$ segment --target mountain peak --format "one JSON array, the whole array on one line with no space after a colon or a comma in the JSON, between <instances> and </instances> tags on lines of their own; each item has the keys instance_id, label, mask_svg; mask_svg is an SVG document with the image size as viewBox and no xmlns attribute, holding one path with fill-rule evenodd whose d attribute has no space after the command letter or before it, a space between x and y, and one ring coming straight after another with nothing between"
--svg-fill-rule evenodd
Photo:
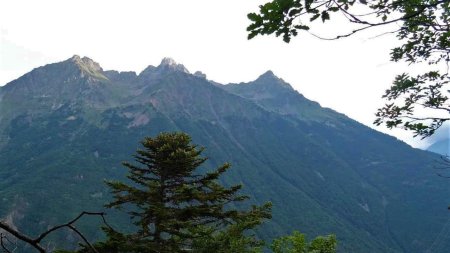
<instances>
[{"instance_id":1,"label":"mountain peak","mask_svg":"<svg viewBox=\"0 0 450 253\"><path fill-rule=\"evenodd\" d=\"M169 57L164 57L166 58L163 58L159 66L157 67L160 69L167 69L184 72L185 73L190 73L185 67L184 65L180 64L179 64L173 59Z\"/></svg>"},{"instance_id":2,"label":"mountain peak","mask_svg":"<svg viewBox=\"0 0 450 253\"><path fill-rule=\"evenodd\" d=\"M261 75L260 76L259 78L266 77L279 78L272 72L274 71L269 70L267 71Z\"/></svg>"},{"instance_id":3,"label":"mountain peak","mask_svg":"<svg viewBox=\"0 0 450 253\"><path fill-rule=\"evenodd\" d=\"M254 82L256 83L254 84L262 84L265 86L270 86L275 87L280 86L286 88L293 89L291 86L282 79L278 77L270 70L268 70L257 78Z\"/></svg>"},{"instance_id":4,"label":"mountain peak","mask_svg":"<svg viewBox=\"0 0 450 253\"><path fill-rule=\"evenodd\" d=\"M91 59L87 57L83 57L82 59L79 55L75 55L69 60L81 67L88 68L95 71L103 71L103 70L99 64Z\"/></svg>"},{"instance_id":5,"label":"mountain peak","mask_svg":"<svg viewBox=\"0 0 450 253\"><path fill-rule=\"evenodd\" d=\"M71 60L75 62L82 60L81 59L81 57L80 56L75 54L76 55L74 55L68 60Z\"/></svg>"},{"instance_id":6,"label":"mountain peak","mask_svg":"<svg viewBox=\"0 0 450 253\"><path fill-rule=\"evenodd\" d=\"M168 57L164 57L161 62L160 65L164 65L175 66L179 64L172 58Z\"/></svg>"},{"instance_id":7,"label":"mountain peak","mask_svg":"<svg viewBox=\"0 0 450 253\"><path fill-rule=\"evenodd\" d=\"M87 57L85 57L81 58L79 55L75 55L68 60L68 61L72 62L80 68L82 72L91 76L102 79L107 79L103 74L103 70L99 64L91 59Z\"/></svg>"}]
</instances>

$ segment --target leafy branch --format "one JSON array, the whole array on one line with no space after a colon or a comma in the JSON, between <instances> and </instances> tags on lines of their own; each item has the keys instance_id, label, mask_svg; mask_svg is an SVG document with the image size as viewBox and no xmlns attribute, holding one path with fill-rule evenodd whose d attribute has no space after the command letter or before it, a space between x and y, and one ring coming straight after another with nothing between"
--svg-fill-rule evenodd
<instances>
[{"instance_id":1,"label":"leafy branch","mask_svg":"<svg viewBox=\"0 0 450 253\"><path fill-rule=\"evenodd\" d=\"M251 22L247 28L249 40L259 35L271 35L281 36L286 43L303 31L323 40L335 40L349 37L361 31L380 26L386 26L396 23L400 28L382 34L395 34L402 45L392 48L390 55L393 62L403 61L409 64L415 64L424 63L434 67L433 71L428 70L416 77L405 74L398 75L383 97L391 102L377 111L375 125L385 124L388 128L399 127L413 131L416 136L429 137L445 122L450 118L445 116L431 117L420 117L416 115L421 110L432 116L434 112L443 111L450 114L450 103L447 103L447 95L450 91L449 65L450 61L450 0L445 0L301 0L273 0L259 7L259 13L251 13L247 15ZM323 36L312 32L312 24L319 18L325 23L330 21L333 13L340 14L355 27L351 31L334 36ZM368 10L361 13L361 9Z\"/></svg>"}]
</instances>

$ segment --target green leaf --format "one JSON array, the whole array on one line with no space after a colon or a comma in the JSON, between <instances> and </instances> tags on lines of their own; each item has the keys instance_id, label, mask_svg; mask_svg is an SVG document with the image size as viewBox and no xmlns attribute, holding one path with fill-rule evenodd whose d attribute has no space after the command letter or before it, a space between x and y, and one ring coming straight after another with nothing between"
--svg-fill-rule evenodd
<instances>
[{"instance_id":1,"label":"green leaf","mask_svg":"<svg viewBox=\"0 0 450 253\"><path fill-rule=\"evenodd\" d=\"M339 11L339 7L333 6L328 9L328 10L332 12L336 12Z\"/></svg>"},{"instance_id":2,"label":"green leaf","mask_svg":"<svg viewBox=\"0 0 450 253\"><path fill-rule=\"evenodd\" d=\"M311 28L309 26L303 25L295 25L294 28L300 30L308 30Z\"/></svg>"},{"instance_id":3,"label":"green leaf","mask_svg":"<svg viewBox=\"0 0 450 253\"><path fill-rule=\"evenodd\" d=\"M328 12L327 11L323 11L321 14L321 18L324 23L326 20L330 20L330 16Z\"/></svg>"},{"instance_id":4,"label":"green leaf","mask_svg":"<svg viewBox=\"0 0 450 253\"><path fill-rule=\"evenodd\" d=\"M310 19L310 21L313 21L317 19L320 15L321 14L317 14L313 15Z\"/></svg>"},{"instance_id":5,"label":"green leaf","mask_svg":"<svg viewBox=\"0 0 450 253\"><path fill-rule=\"evenodd\" d=\"M250 19L252 21L256 21L260 19L261 19L261 17L255 13L251 13L247 14L248 19Z\"/></svg>"}]
</instances>

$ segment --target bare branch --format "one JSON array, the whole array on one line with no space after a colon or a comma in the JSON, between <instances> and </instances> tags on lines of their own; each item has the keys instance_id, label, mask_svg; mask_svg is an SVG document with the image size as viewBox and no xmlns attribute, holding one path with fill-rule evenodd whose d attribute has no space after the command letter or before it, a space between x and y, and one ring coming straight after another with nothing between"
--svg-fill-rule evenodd
<instances>
[{"instance_id":1,"label":"bare branch","mask_svg":"<svg viewBox=\"0 0 450 253\"><path fill-rule=\"evenodd\" d=\"M446 118L430 117L416 117L403 115L399 115L398 118L402 118L411 120L411 122L421 121L432 120L443 120L445 121L450 120L450 118Z\"/></svg>"},{"instance_id":2,"label":"bare branch","mask_svg":"<svg viewBox=\"0 0 450 253\"><path fill-rule=\"evenodd\" d=\"M46 253L46 250L40 244L49 234L58 230L66 227L71 230L75 232L88 246L94 253L98 253L98 252L82 233L77 229L73 226L78 220L87 215L92 216L100 216L103 222L107 227L112 228L106 221L105 214L104 212L88 212L84 211L76 217L67 223L55 226L47 230L34 239L29 237L13 228L4 222L0 221L0 228L4 230L18 239L22 241L27 243L36 249L41 253ZM3 238L8 238L1 233L0 240L0 246L8 253L12 253L5 246L3 242Z\"/></svg>"},{"instance_id":3,"label":"bare branch","mask_svg":"<svg viewBox=\"0 0 450 253\"><path fill-rule=\"evenodd\" d=\"M381 37L385 35L392 34L394 34L400 31L402 29L397 29L397 30L385 32L382 33L368 38L369 39L375 39Z\"/></svg>"},{"instance_id":4,"label":"bare branch","mask_svg":"<svg viewBox=\"0 0 450 253\"><path fill-rule=\"evenodd\" d=\"M94 247L93 245L89 243L89 242L83 234L73 226L72 225L68 225L69 228L80 236L81 239L82 237L82 239L94 253L99 253Z\"/></svg>"},{"instance_id":5,"label":"bare branch","mask_svg":"<svg viewBox=\"0 0 450 253\"><path fill-rule=\"evenodd\" d=\"M44 248L36 242L35 241L35 240L21 233L5 223L0 221L0 228L4 230L12 235L18 239L22 241L27 243L36 249L41 253L45 253L46 252Z\"/></svg>"},{"instance_id":6,"label":"bare branch","mask_svg":"<svg viewBox=\"0 0 450 253\"><path fill-rule=\"evenodd\" d=\"M97 216L101 216L105 221L104 217L105 213L101 212L86 212L84 211L81 213L75 218L67 223L59 225L56 226L49 229L37 237L35 240L36 243L40 243L47 235L55 231L64 227L68 227L73 224L81 218L86 215Z\"/></svg>"},{"instance_id":7,"label":"bare branch","mask_svg":"<svg viewBox=\"0 0 450 253\"><path fill-rule=\"evenodd\" d=\"M309 32L313 36L319 39L324 40L337 40L343 38L349 37L361 31L374 27L378 26L382 26L394 23L401 21L409 20L421 14L428 8L433 7L445 2L445 0L436 2L436 3L428 5L421 5L417 7L421 7L415 12L411 14L385 21L376 23L366 21L359 18L360 15L353 14L348 11L335 1L333 0L335 4L341 11L348 20L353 23L360 24L366 26L351 31L351 32L344 34L338 35L334 37L323 37L319 35ZM443 25L443 27L448 29L449 26Z\"/></svg>"}]
</instances>

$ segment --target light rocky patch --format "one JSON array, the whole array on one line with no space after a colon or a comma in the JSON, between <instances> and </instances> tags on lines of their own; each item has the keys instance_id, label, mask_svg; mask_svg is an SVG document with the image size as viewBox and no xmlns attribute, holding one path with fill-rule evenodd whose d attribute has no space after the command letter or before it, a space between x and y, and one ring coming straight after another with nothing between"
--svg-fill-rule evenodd
<instances>
[{"instance_id":1,"label":"light rocky patch","mask_svg":"<svg viewBox=\"0 0 450 253\"><path fill-rule=\"evenodd\" d=\"M14 217L17 215L16 211L13 211L11 212L7 215L3 221L10 226L15 230L18 230L17 226L14 223Z\"/></svg>"},{"instance_id":2,"label":"light rocky patch","mask_svg":"<svg viewBox=\"0 0 450 253\"><path fill-rule=\"evenodd\" d=\"M74 179L79 180L84 180L84 175L82 174L78 174L80 175L76 175L74 178Z\"/></svg>"},{"instance_id":3,"label":"light rocky patch","mask_svg":"<svg viewBox=\"0 0 450 253\"><path fill-rule=\"evenodd\" d=\"M316 175L322 180L325 181L325 179L321 173L317 171L315 171Z\"/></svg>"},{"instance_id":4,"label":"light rocky patch","mask_svg":"<svg viewBox=\"0 0 450 253\"><path fill-rule=\"evenodd\" d=\"M369 213L370 211L370 209L367 203L362 204L360 203L357 204L364 210Z\"/></svg>"},{"instance_id":5,"label":"light rocky patch","mask_svg":"<svg viewBox=\"0 0 450 253\"><path fill-rule=\"evenodd\" d=\"M142 114L138 114L134 115L134 120L129 124L128 124L127 128L130 128L142 126L148 124L150 120L149 116L143 113Z\"/></svg>"},{"instance_id":6,"label":"light rocky patch","mask_svg":"<svg viewBox=\"0 0 450 253\"><path fill-rule=\"evenodd\" d=\"M51 108L52 110L56 110L62 107L64 105L61 103L59 104L53 104Z\"/></svg>"},{"instance_id":7,"label":"light rocky patch","mask_svg":"<svg viewBox=\"0 0 450 253\"><path fill-rule=\"evenodd\" d=\"M12 227L13 229L18 230L17 225L16 227L15 222L24 218L24 214L21 212L29 206L29 203L22 199L17 196L15 198L15 202L14 206L10 212L6 215L4 219L2 219L5 223Z\"/></svg>"},{"instance_id":8,"label":"light rocky patch","mask_svg":"<svg viewBox=\"0 0 450 253\"><path fill-rule=\"evenodd\" d=\"M132 118L134 114L131 112L124 112L123 115L127 118Z\"/></svg>"},{"instance_id":9,"label":"light rocky patch","mask_svg":"<svg viewBox=\"0 0 450 253\"><path fill-rule=\"evenodd\" d=\"M325 125L333 128L337 128L335 124L328 121L327 122L326 120Z\"/></svg>"},{"instance_id":10,"label":"light rocky patch","mask_svg":"<svg viewBox=\"0 0 450 253\"><path fill-rule=\"evenodd\" d=\"M96 192L90 195L92 198L102 198L103 197L103 193L101 192Z\"/></svg>"}]
</instances>

